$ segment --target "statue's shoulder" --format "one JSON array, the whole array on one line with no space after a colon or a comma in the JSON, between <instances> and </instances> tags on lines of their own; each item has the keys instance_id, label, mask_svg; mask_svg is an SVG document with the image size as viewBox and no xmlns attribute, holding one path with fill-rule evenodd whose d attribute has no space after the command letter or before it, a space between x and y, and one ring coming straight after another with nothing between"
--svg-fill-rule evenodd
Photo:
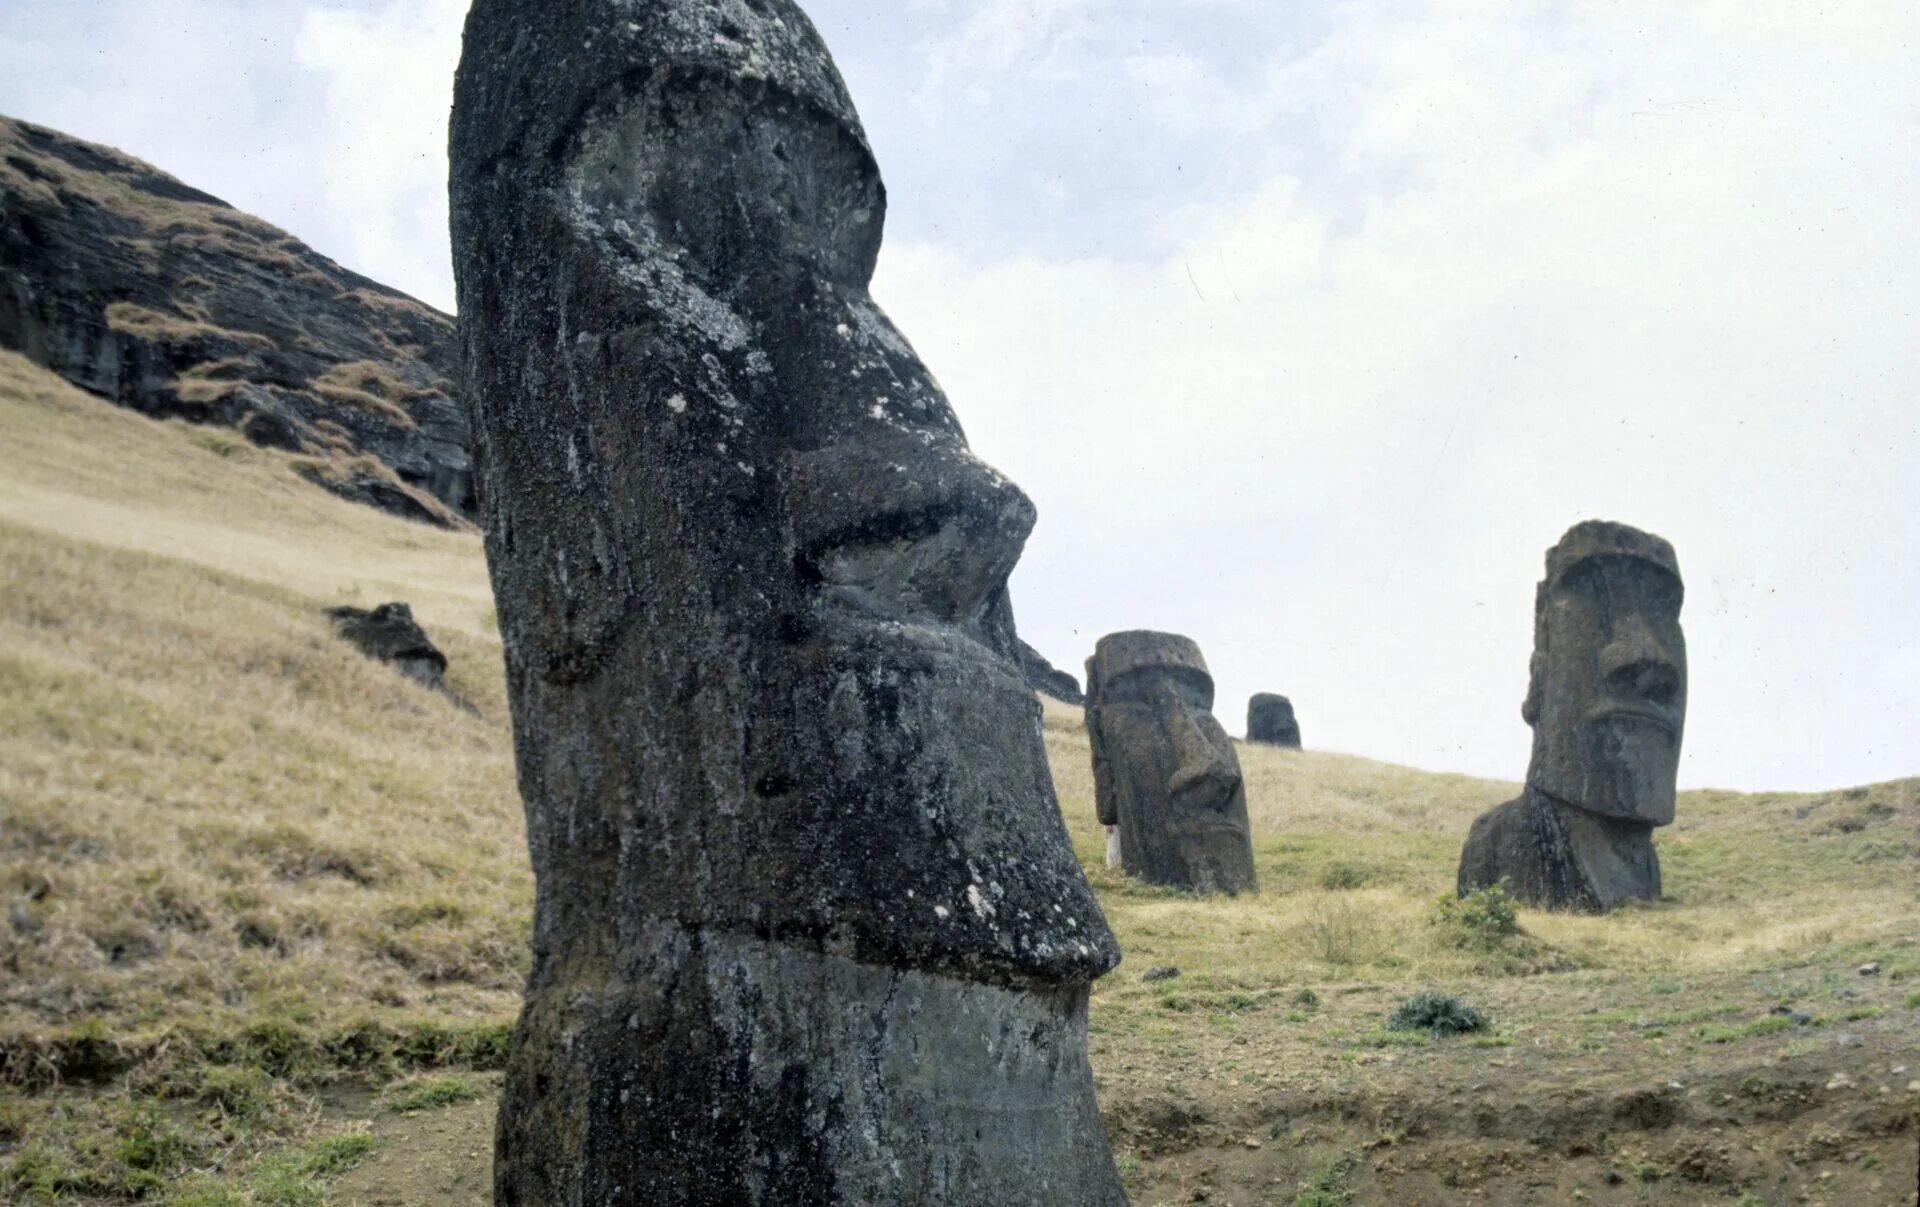
<instances>
[{"instance_id":1,"label":"statue's shoulder","mask_svg":"<svg viewBox=\"0 0 1920 1207\"><path fill-rule=\"evenodd\" d=\"M1471 837L1483 841L1494 840L1526 825L1528 820L1529 797L1524 794L1495 807L1480 815L1473 821L1470 832Z\"/></svg>"}]
</instances>

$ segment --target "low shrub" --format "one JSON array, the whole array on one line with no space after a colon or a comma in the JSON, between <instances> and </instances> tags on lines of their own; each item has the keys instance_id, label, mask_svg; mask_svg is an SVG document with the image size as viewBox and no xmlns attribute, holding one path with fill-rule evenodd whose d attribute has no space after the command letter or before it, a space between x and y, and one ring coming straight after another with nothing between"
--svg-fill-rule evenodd
<instances>
[{"instance_id":1,"label":"low shrub","mask_svg":"<svg viewBox=\"0 0 1920 1207\"><path fill-rule=\"evenodd\" d=\"M1429 916L1429 923L1441 931L1445 941L1455 946L1487 950L1496 948L1520 932L1517 920L1518 902L1503 883L1482 887L1463 897L1444 895L1437 900Z\"/></svg>"},{"instance_id":2,"label":"low shrub","mask_svg":"<svg viewBox=\"0 0 1920 1207\"><path fill-rule=\"evenodd\" d=\"M1342 891L1360 888L1368 882L1369 876L1365 869L1349 863L1334 863L1322 871L1319 882L1322 888L1333 891Z\"/></svg>"},{"instance_id":3,"label":"low shrub","mask_svg":"<svg viewBox=\"0 0 1920 1207\"><path fill-rule=\"evenodd\" d=\"M1453 995L1424 991L1402 1001L1389 1015L1387 1026L1390 1031L1426 1030L1436 1037L1488 1030L1490 1022L1482 1013Z\"/></svg>"}]
</instances>

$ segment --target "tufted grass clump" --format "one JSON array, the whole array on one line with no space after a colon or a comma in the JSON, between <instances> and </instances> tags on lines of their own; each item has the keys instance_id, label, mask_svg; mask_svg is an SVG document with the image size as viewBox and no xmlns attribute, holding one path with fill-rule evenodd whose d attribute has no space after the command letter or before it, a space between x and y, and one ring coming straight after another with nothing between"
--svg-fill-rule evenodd
<instances>
[{"instance_id":1,"label":"tufted grass clump","mask_svg":"<svg viewBox=\"0 0 1920 1207\"><path fill-rule=\"evenodd\" d=\"M1437 899L1429 917L1430 924L1441 932L1444 941L1453 946L1485 950L1497 948L1510 938L1520 933L1517 917L1518 902L1503 882L1476 889L1464 897L1447 894Z\"/></svg>"},{"instance_id":2,"label":"tufted grass clump","mask_svg":"<svg viewBox=\"0 0 1920 1207\"><path fill-rule=\"evenodd\" d=\"M1491 1025L1485 1015L1456 996L1429 991L1424 991L1403 1000L1389 1016L1387 1027L1389 1031L1406 1031L1425 1030L1437 1037L1488 1030Z\"/></svg>"},{"instance_id":3,"label":"tufted grass clump","mask_svg":"<svg viewBox=\"0 0 1920 1207\"><path fill-rule=\"evenodd\" d=\"M1320 886L1329 891L1344 891L1361 888L1368 883L1370 877L1366 869L1351 863L1343 862L1336 862L1327 866L1322 872L1320 878Z\"/></svg>"},{"instance_id":4,"label":"tufted grass clump","mask_svg":"<svg viewBox=\"0 0 1920 1207\"><path fill-rule=\"evenodd\" d=\"M408 1078L389 1086L384 1095L389 1109L399 1112L407 1112L438 1109L481 1098L491 1092L491 1086L482 1079L462 1072L427 1074Z\"/></svg>"}]
</instances>

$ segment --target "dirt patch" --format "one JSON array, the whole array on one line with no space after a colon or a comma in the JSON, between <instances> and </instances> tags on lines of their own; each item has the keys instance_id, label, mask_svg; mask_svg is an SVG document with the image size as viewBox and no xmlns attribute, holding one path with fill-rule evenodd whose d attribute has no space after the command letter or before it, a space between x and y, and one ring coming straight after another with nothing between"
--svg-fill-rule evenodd
<instances>
[{"instance_id":1,"label":"dirt patch","mask_svg":"<svg viewBox=\"0 0 1920 1207\"><path fill-rule=\"evenodd\" d=\"M439 1109L377 1116L373 1126L376 1148L363 1164L341 1177L331 1190L328 1200L343 1207L489 1207L492 1202L491 1167L495 1103L491 1098Z\"/></svg>"}]
</instances>

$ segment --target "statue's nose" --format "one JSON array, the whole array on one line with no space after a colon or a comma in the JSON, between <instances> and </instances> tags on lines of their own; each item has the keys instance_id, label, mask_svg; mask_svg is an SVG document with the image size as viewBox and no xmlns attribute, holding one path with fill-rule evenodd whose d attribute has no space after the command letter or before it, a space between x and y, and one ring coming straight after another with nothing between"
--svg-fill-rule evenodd
<instances>
[{"instance_id":1,"label":"statue's nose","mask_svg":"<svg viewBox=\"0 0 1920 1207\"><path fill-rule=\"evenodd\" d=\"M1168 783L1169 792L1175 800L1185 806L1223 809L1240 781L1240 772L1231 757L1212 741L1186 706L1182 704L1174 707L1169 721L1170 733L1176 757L1175 770Z\"/></svg>"},{"instance_id":2,"label":"statue's nose","mask_svg":"<svg viewBox=\"0 0 1920 1207\"><path fill-rule=\"evenodd\" d=\"M789 501L801 563L825 586L853 594L866 604L944 622L966 622L979 613L987 598L1003 586L1017 561L1037 516L1033 504L1018 487L956 444L927 446L916 442L902 446L837 446L798 456L789 469Z\"/></svg>"},{"instance_id":3,"label":"statue's nose","mask_svg":"<svg viewBox=\"0 0 1920 1207\"><path fill-rule=\"evenodd\" d=\"M1610 692L1615 695L1665 706L1673 703L1680 688L1680 673L1676 659L1650 627L1636 618L1623 622L1612 640L1601 650L1599 670Z\"/></svg>"}]
</instances>

